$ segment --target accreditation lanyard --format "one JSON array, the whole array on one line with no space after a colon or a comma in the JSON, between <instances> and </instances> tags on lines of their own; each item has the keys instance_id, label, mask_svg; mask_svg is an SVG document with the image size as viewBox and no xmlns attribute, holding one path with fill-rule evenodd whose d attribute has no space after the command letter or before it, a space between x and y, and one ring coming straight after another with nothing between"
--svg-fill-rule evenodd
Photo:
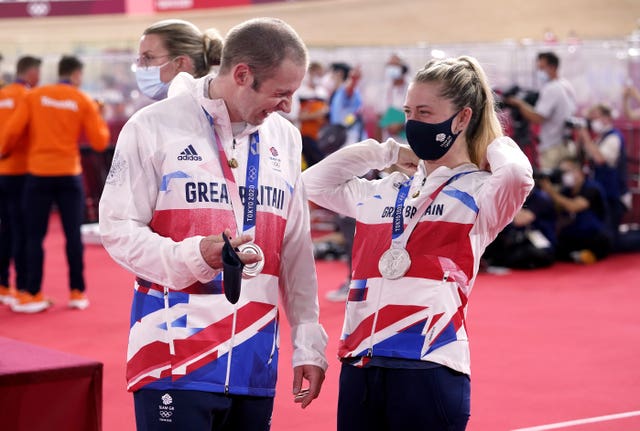
<instances>
[{"instance_id":1,"label":"accreditation lanyard","mask_svg":"<svg viewBox=\"0 0 640 431\"><path fill-rule=\"evenodd\" d=\"M405 201L409 192L412 179L405 181L400 187L397 194L393 219L392 228L392 235L391 248L405 248L409 238L423 214L444 188L451 183L461 177L476 171L468 171L454 175L444 182L421 203L417 210L416 214L405 227L403 209L404 211Z\"/></svg>"},{"instance_id":2,"label":"accreditation lanyard","mask_svg":"<svg viewBox=\"0 0 640 431\"><path fill-rule=\"evenodd\" d=\"M257 202L260 160L259 145L259 133L256 131L250 135L249 140L248 158L245 181L244 202L244 206L240 196L239 187L236 181L220 139L214 127L214 119L203 106L202 109L211 127L213 140L218 150L219 160L227 186L236 223L236 235L243 233L248 233L255 239L256 218L257 212ZM240 208L244 208L242 216L240 213ZM242 232L238 229L242 225Z\"/></svg>"}]
</instances>

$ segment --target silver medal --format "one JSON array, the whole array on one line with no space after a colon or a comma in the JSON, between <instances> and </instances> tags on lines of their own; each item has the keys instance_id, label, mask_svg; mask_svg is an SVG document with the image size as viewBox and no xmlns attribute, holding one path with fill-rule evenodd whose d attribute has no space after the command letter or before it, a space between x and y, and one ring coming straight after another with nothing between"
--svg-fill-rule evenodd
<instances>
[{"instance_id":1,"label":"silver medal","mask_svg":"<svg viewBox=\"0 0 640 431\"><path fill-rule=\"evenodd\" d=\"M379 261L378 266L380 273L384 278L392 280L400 278L406 274L411 264L411 260L408 252L403 248L390 248L384 252Z\"/></svg>"},{"instance_id":2,"label":"silver medal","mask_svg":"<svg viewBox=\"0 0 640 431\"><path fill-rule=\"evenodd\" d=\"M243 278L249 278L254 277L261 273L261 272L264 267L264 253L258 245L254 243L246 243L239 246L239 251L242 253L256 254L262 257L262 259L255 263L245 265L243 269Z\"/></svg>"}]
</instances>

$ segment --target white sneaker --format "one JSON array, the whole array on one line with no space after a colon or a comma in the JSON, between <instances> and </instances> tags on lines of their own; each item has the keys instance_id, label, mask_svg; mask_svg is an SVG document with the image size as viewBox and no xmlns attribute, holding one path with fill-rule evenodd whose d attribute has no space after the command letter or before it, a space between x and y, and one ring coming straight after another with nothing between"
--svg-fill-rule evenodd
<instances>
[{"instance_id":1,"label":"white sneaker","mask_svg":"<svg viewBox=\"0 0 640 431\"><path fill-rule=\"evenodd\" d=\"M349 289L350 283L346 282L335 290L328 292L325 297L328 300L332 302L343 302L347 300L349 295Z\"/></svg>"},{"instance_id":2,"label":"white sneaker","mask_svg":"<svg viewBox=\"0 0 640 431\"><path fill-rule=\"evenodd\" d=\"M35 313L43 311L50 307L52 303L47 297L46 299L40 291L37 295L33 295L27 292L18 291L16 298L10 305L12 311L20 313Z\"/></svg>"},{"instance_id":3,"label":"white sneaker","mask_svg":"<svg viewBox=\"0 0 640 431\"><path fill-rule=\"evenodd\" d=\"M70 296L70 300L67 307L82 310L86 309L89 305L89 301L86 295L82 292L74 289L75 290L71 290Z\"/></svg>"},{"instance_id":4,"label":"white sneaker","mask_svg":"<svg viewBox=\"0 0 640 431\"><path fill-rule=\"evenodd\" d=\"M0 285L0 304L10 305L14 302L16 294L15 290L9 287L2 285Z\"/></svg>"}]
</instances>

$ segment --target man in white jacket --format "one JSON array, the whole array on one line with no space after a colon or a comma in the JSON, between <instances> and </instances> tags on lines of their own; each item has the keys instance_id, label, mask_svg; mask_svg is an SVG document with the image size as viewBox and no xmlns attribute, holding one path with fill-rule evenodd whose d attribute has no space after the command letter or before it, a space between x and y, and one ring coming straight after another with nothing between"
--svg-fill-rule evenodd
<instances>
[{"instance_id":1,"label":"man in white jacket","mask_svg":"<svg viewBox=\"0 0 640 431\"><path fill-rule=\"evenodd\" d=\"M244 22L231 30L225 40L219 74L197 79L183 73L172 82L171 97L136 112L122 130L100 204L100 228L104 246L117 262L136 275L131 320L127 365L128 389L134 393L138 429L213 430L223 429L268 430L273 407L278 357L278 296L292 328L295 401L306 407L319 393L327 363L324 353L327 337L318 320L317 284L309 225L309 213L300 177L301 136L297 129L273 111L290 111L291 97L303 79L308 61L306 48L294 30L281 20L261 18ZM245 265L239 297L229 300L230 274L223 271L223 252L234 254ZM223 232L232 240L224 250ZM306 378L309 388L301 388Z\"/></svg>"}]
</instances>

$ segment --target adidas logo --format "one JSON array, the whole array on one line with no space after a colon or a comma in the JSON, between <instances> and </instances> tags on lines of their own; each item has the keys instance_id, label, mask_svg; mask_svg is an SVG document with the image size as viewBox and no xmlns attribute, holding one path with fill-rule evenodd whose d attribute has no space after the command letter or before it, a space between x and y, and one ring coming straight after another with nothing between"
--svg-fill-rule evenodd
<instances>
[{"instance_id":1,"label":"adidas logo","mask_svg":"<svg viewBox=\"0 0 640 431\"><path fill-rule=\"evenodd\" d=\"M177 160L194 161L201 161L202 157L198 155L196 151L192 145L190 145L184 149L177 158Z\"/></svg>"}]
</instances>

